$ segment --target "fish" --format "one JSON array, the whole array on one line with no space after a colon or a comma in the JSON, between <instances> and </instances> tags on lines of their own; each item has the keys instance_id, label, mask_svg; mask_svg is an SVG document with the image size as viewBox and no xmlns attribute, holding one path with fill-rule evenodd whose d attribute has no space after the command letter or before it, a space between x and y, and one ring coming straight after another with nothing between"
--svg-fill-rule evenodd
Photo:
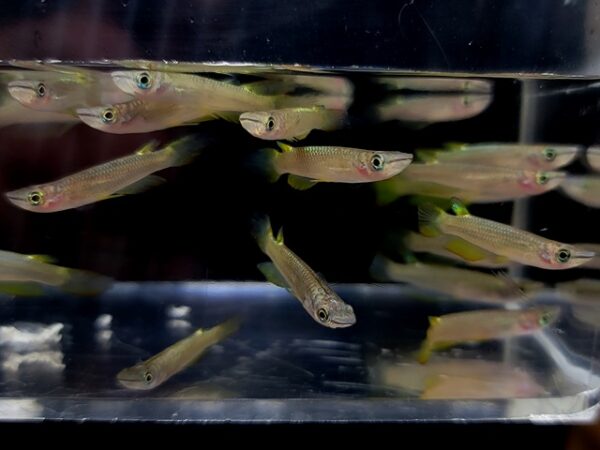
<instances>
[{"instance_id":1,"label":"fish","mask_svg":"<svg viewBox=\"0 0 600 450\"><path fill-rule=\"evenodd\" d=\"M427 253L446 258L459 263L478 267L495 269L506 268L509 263L509 259L503 256L499 256L472 244L460 238L452 236L441 234L437 236L425 236L419 233L409 232L403 237L403 242L406 247L413 252L418 253ZM468 260L451 250L453 249L459 249L460 253L468 256Z\"/></svg>"},{"instance_id":2,"label":"fish","mask_svg":"<svg viewBox=\"0 0 600 450\"><path fill-rule=\"evenodd\" d=\"M239 120L243 128L255 137L266 140L302 140L314 129L330 131L337 129L342 126L346 116L346 112L341 110L329 110L318 106L310 108L290 108L268 111L247 112L240 115Z\"/></svg>"},{"instance_id":3,"label":"fish","mask_svg":"<svg viewBox=\"0 0 600 450\"><path fill-rule=\"evenodd\" d=\"M297 75L289 75L265 75L266 78L272 80L279 80L289 85L293 85L302 88L308 88L320 93L338 96L352 97L354 89L352 83L347 79L343 77L333 76Z\"/></svg>"},{"instance_id":4,"label":"fish","mask_svg":"<svg viewBox=\"0 0 600 450\"><path fill-rule=\"evenodd\" d=\"M419 207L419 225L422 233L426 235L435 235L443 233L459 237L473 244L498 255L507 257L512 261L531 266L552 270L567 269L583 265L596 255L595 253L575 246L544 238L527 231L521 230L505 224L471 215L461 201L452 198L452 209L457 215L451 215L431 204L424 204Z\"/></svg>"},{"instance_id":5,"label":"fish","mask_svg":"<svg viewBox=\"0 0 600 450\"><path fill-rule=\"evenodd\" d=\"M421 398L440 399L496 398L534 397L548 395L546 391L524 368L513 366L503 362L478 359L452 358L446 358L436 355L425 365L417 364L403 360L388 360L382 359L376 363L373 373L376 378L377 383L392 388L419 394ZM465 379L471 379L478 390L471 389L467 384L458 382ZM457 389L446 389L451 386Z\"/></svg>"},{"instance_id":6,"label":"fish","mask_svg":"<svg viewBox=\"0 0 600 450\"><path fill-rule=\"evenodd\" d=\"M413 163L402 173L402 177L411 181L441 184L465 192L476 192L489 195L496 199L502 198L509 199L514 199L543 194L558 187L567 174L560 172L535 171L493 166L446 162L429 164Z\"/></svg>"},{"instance_id":7,"label":"fish","mask_svg":"<svg viewBox=\"0 0 600 450\"><path fill-rule=\"evenodd\" d=\"M378 254L371 265L371 274L377 279L383 281L404 282L424 290L431 291L460 300L494 304L503 304L513 301L525 301L532 292L532 286L517 281L504 274L495 275L468 269L420 262L413 258L406 264L396 263Z\"/></svg>"},{"instance_id":8,"label":"fish","mask_svg":"<svg viewBox=\"0 0 600 450\"><path fill-rule=\"evenodd\" d=\"M600 146L592 146L587 149L586 154L586 160L588 165L592 170L596 172L600 172Z\"/></svg>"},{"instance_id":9,"label":"fish","mask_svg":"<svg viewBox=\"0 0 600 450\"><path fill-rule=\"evenodd\" d=\"M372 182L385 179L393 176L404 170L411 162L413 158L411 154L393 151L381 151L332 146L319 146L293 147L288 144L277 142L281 152L274 149L263 149L256 155L254 163L266 171L271 181L275 181L283 174L289 174L288 182L292 187L302 190L310 188L319 182L358 183Z\"/></svg>"},{"instance_id":10,"label":"fish","mask_svg":"<svg viewBox=\"0 0 600 450\"><path fill-rule=\"evenodd\" d=\"M183 165L188 163L199 153L200 149L197 136L187 136L159 148L156 141L151 141L140 148L133 154L98 165L54 181L30 186L5 193L5 197L15 206L32 212L49 213L75 208L107 199L142 192L147 189L161 184L164 179L150 174L164 169Z\"/></svg>"},{"instance_id":11,"label":"fish","mask_svg":"<svg viewBox=\"0 0 600 450\"><path fill-rule=\"evenodd\" d=\"M93 295L102 292L112 284L111 278L81 270L63 267L53 264L53 259L45 255L27 255L0 250L0 292L11 295L20 296L38 296L44 294L44 290L39 285L57 287L66 292L81 295Z\"/></svg>"},{"instance_id":12,"label":"fish","mask_svg":"<svg viewBox=\"0 0 600 450\"><path fill-rule=\"evenodd\" d=\"M174 127L190 125L217 118L201 107L188 102L180 101L157 102L143 99L135 99L127 102L101 106L77 108L75 112L79 119L88 126L101 131L114 134L121 134L142 133L156 131Z\"/></svg>"},{"instance_id":13,"label":"fish","mask_svg":"<svg viewBox=\"0 0 600 450\"><path fill-rule=\"evenodd\" d=\"M493 96L488 94L438 94L434 95L414 95L408 96L398 95L375 106L375 115L379 120L384 121L400 120L401 121L425 124L431 123L464 120L476 116L482 112L491 104Z\"/></svg>"},{"instance_id":14,"label":"fish","mask_svg":"<svg viewBox=\"0 0 600 450\"><path fill-rule=\"evenodd\" d=\"M444 150L417 150L417 156L426 162L432 161L496 166L507 168L552 171L571 164L582 151L582 146L572 145L540 144L529 145L525 144L499 143L479 143L475 144L448 144Z\"/></svg>"},{"instance_id":15,"label":"fish","mask_svg":"<svg viewBox=\"0 0 600 450\"><path fill-rule=\"evenodd\" d=\"M197 361L206 351L210 347L222 341L234 333L239 329L240 323L239 319L231 319L207 330L199 329L189 336L168 347L150 358L120 371L116 377L120 385L128 389L139 390L149 390L154 389L162 384Z\"/></svg>"},{"instance_id":16,"label":"fish","mask_svg":"<svg viewBox=\"0 0 600 450\"><path fill-rule=\"evenodd\" d=\"M423 364L427 362L432 352L445 349L466 342L478 342L501 339L531 334L549 326L556 321L560 312L560 308L555 306L530 308L522 310L481 310L453 313L437 317L430 317L426 338L421 347L418 357L418 361Z\"/></svg>"},{"instance_id":17,"label":"fish","mask_svg":"<svg viewBox=\"0 0 600 450\"><path fill-rule=\"evenodd\" d=\"M493 82L486 80L462 78L430 77L379 77L375 79L376 83L383 85L389 89L397 90L421 91L426 92L459 92L488 94L492 92L493 86Z\"/></svg>"},{"instance_id":18,"label":"fish","mask_svg":"<svg viewBox=\"0 0 600 450\"><path fill-rule=\"evenodd\" d=\"M76 108L101 105L111 103L121 103L131 100L132 96L124 93L115 86L110 76L103 72L79 68L66 68L62 67L53 71L36 71L37 77L31 75L26 79L14 80L8 83L8 91L12 97L24 106L38 111L55 112L60 112L74 115Z\"/></svg>"},{"instance_id":19,"label":"fish","mask_svg":"<svg viewBox=\"0 0 600 450\"><path fill-rule=\"evenodd\" d=\"M281 228L276 238L273 234L269 217L257 217L254 221L253 235L262 251L270 258L272 262L259 264L259 270L266 276L267 280L281 287L288 289L300 302L309 315L319 324L331 328L344 328L356 324L356 318L352 307L344 302L329 286L325 280L315 272L302 260L284 244L283 235Z\"/></svg>"},{"instance_id":20,"label":"fish","mask_svg":"<svg viewBox=\"0 0 600 450\"><path fill-rule=\"evenodd\" d=\"M581 305L600 306L600 280L588 278L583 278L575 280L557 283L555 287L556 291L565 296L567 296L570 302L576 304Z\"/></svg>"},{"instance_id":21,"label":"fish","mask_svg":"<svg viewBox=\"0 0 600 450\"><path fill-rule=\"evenodd\" d=\"M261 111L275 109L277 96L258 95L247 87L192 74L143 70L132 71L114 71L110 73L116 86L124 92L137 98L156 101L171 101L191 103L200 103L203 109L210 112L219 112L228 111L232 112Z\"/></svg>"},{"instance_id":22,"label":"fish","mask_svg":"<svg viewBox=\"0 0 600 450\"><path fill-rule=\"evenodd\" d=\"M562 181L560 186L562 192L572 199L586 206L594 208L600 208L600 176L596 175L570 175Z\"/></svg>"}]
</instances>

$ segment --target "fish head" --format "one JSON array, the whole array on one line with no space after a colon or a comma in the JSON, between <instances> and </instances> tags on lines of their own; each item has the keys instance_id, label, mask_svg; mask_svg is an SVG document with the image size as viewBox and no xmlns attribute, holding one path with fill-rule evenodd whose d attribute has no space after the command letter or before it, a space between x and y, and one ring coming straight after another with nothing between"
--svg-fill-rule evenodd
<instances>
[{"instance_id":1,"label":"fish head","mask_svg":"<svg viewBox=\"0 0 600 450\"><path fill-rule=\"evenodd\" d=\"M51 212L60 210L61 202L63 198L63 193L60 185L55 185L50 184L46 185L35 185L5 193L5 197L14 205L23 209L34 212Z\"/></svg>"},{"instance_id":2,"label":"fish head","mask_svg":"<svg viewBox=\"0 0 600 450\"><path fill-rule=\"evenodd\" d=\"M551 241L540 246L538 253L538 255L541 261L547 269L566 269L583 265L591 260L595 255L594 251L590 251L568 244L564 244Z\"/></svg>"},{"instance_id":3,"label":"fish head","mask_svg":"<svg viewBox=\"0 0 600 450\"><path fill-rule=\"evenodd\" d=\"M140 363L130 367L126 368L120 371L117 375L117 381L123 386L129 389L142 390L149 390L154 388L160 384L159 378L155 372L156 372L150 364Z\"/></svg>"},{"instance_id":4,"label":"fish head","mask_svg":"<svg viewBox=\"0 0 600 450\"><path fill-rule=\"evenodd\" d=\"M566 174L565 172L553 171L539 171L535 173L535 184L537 188L536 190L540 192L547 192L554 189L558 187L565 178Z\"/></svg>"},{"instance_id":5,"label":"fish head","mask_svg":"<svg viewBox=\"0 0 600 450\"><path fill-rule=\"evenodd\" d=\"M159 71L141 70L135 70L133 71L115 71L111 72L111 76L114 83L119 89L128 94L137 97L141 97L149 95L154 95L163 91L166 87L168 78L168 74Z\"/></svg>"},{"instance_id":6,"label":"fish head","mask_svg":"<svg viewBox=\"0 0 600 450\"><path fill-rule=\"evenodd\" d=\"M322 325L331 328L345 328L356 324L356 318L352 307L344 302L333 292L322 292L314 299L312 312L315 320Z\"/></svg>"},{"instance_id":7,"label":"fish head","mask_svg":"<svg viewBox=\"0 0 600 450\"><path fill-rule=\"evenodd\" d=\"M78 108L76 112L80 120L89 126L98 130L111 133L126 133L128 129L127 125L136 117L139 111L139 102L133 100L126 103L86 108ZM132 130L128 132L134 132L137 130Z\"/></svg>"},{"instance_id":8,"label":"fish head","mask_svg":"<svg viewBox=\"0 0 600 450\"><path fill-rule=\"evenodd\" d=\"M30 108L42 111L62 111L73 106L73 102L79 98L77 90L81 91L76 83L56 80L15 80L8 83L8 91L13 98L23 105Z\"/></svg>"},{"instance_id":9,"label":"fish head","mask_svg":"<svg viewBox=\"0 0 600 450\"><path fill-rule=\"evenodd\" d=\"M546 170L553 170L568 165L579 155L582 150L581 146L567 145L545 145L541 146L534 146L532 152L528 154L527 159L530 164L535 167Z\"/></svg>"},{"instance_id":10,"label":"fish head","mask_svg":"<svg viewBox=\"0 0 600 450\"><path fill-rule=\"evenodd\" d=\"M547 306L545 307L534 308L521 311L518 322L518 326L521 331L532 331L544 328L549 326L557 320L560 313L560 307L556 306Z\"/></svg>"},{"instance_id":11,"label":"fish head","mask_svg":"<svg viewBox=\"0 0 600 450\"><path fill-rule=\"evenodd\" d=\"M356 170L367 179L373 181L381 181L393 177L405 169L413 161L413 155L405 153L393 151L357 151Z\"/></svg>"},{"instance_id":12,"label":"fish head","mask_svg":"<svg viewBox=\"0 0 600 450\"><path fill-rule=\"evenodd\" d=\"M288 136L289 123L287 125L285 113L276 111L266 111L258 112L247 112L240 115L239 120L243 128L255 137L266 140L288 139L294 136Z\"/></svg>"}]
</instances>

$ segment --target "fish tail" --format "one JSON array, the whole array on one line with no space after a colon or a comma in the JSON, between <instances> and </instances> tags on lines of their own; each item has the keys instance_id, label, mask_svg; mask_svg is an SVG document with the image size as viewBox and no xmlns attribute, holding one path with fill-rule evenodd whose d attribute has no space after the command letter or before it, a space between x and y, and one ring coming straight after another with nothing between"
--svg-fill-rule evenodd
<instances>
[{"instance_id":1,"label":"fish tail","mask_svg":"<svg viewBox=\"0 0 600 450\"><path fill-rule=\"evenodd\" d=\"M240 318L236 316L211 328L207 330L202 333L206 336L210 336L213 343L216 343L222 341L234 333L238 330L242 322Z\"/></svg>"},{"instance_id":2,"label":"fish tail","mask_svg":"<svg viewBox=\"0 0 600 450\"><path fill-rule=\"evenodd\" d=\"M91 296L99 294L109 288L113 284L113 280L109 277L81 270L62 268L67 276L65 281L60 286L61 289L66 292L74 295L87 296Z\"/></svg>"},{"instance_id":3,"label":"fish tail","mask_svg":"<svg viewBox=\"0 0 600 450\"><path fill-rule=\"evenodd\" d=\"M390 262L390 260L381 254L377 254L373 260L369 270L371 276L375 279L379 281L389 281L388 274L388 269Z\"/></svg>"},{"instance_id":4,"label":"fish tail","mask_svg":"<svg viewBox=\"0 0 600 450\"><path fill-rule=\"evenodd\" d=\"M275 182L282 175L277 171L274 163L280 152L271 148L264 148L257 151L254 155L250 157L249 164L251 168L265 175L269 182Z\"/></svg>"},{"instance_id":5,"label":"fish tail","mask_svg":"<svg viewBox=\"0 0 600 450\"><path fill-rule=\"evenodd\" d=\"M264 215L253 218L252 223L252 235L256 240L259 247L263 252L266 252L266 248L269 240L274 240L274 238L270 220L268 216Z\"/></svg>"},{"instance_id":6,"label":"fish tail","mask_svg":"<svg viewBox=\"0 0 600 450\"><path fill-rule=\"evenodd\" d=\"M391 203L398 198L412 193L411 184L403 178L393 177L392 178L385 180L373 183L375 189L376 201L379 206L383 206Z\"/></svg>"},{"instance_id":7,"label":"fish tail","mask_svg":"<svg viewBox=\"0 0 600 450\"><path fill-rule=\"evenodd\" d=\"M170 160L170 167L176 167L185 165L189 163L197 156L198 156L202 149L200 135L189 135L172 142L167 145L164 149L170 152L171 159Z\"/></svg>"},{"instance_id":8,"label":"fish tail","mask_svg":"<svg viewBox=\"0 0 600 450\"><path fill-rule=\"evenodd\" d=\"M419 206L418 213L419 229L423 235L432 237L440 234L439 226L444 214L447 214L442 209L430 203L426 203Z\"/></svg>"}]
</instances>

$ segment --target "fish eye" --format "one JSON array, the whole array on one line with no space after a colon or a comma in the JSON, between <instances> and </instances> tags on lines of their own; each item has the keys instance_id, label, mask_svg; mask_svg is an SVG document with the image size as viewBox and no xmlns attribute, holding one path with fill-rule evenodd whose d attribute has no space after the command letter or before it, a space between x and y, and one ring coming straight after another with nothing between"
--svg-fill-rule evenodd
<instances>
[{"instance_id":1,"label":"fish eye","mask_svg":"<svg viewBox=\"0 0 600 450\"><path fill-rule=\"evenodd\" d=\"M46 88L44 84L42 83L40 83L37 85L36 92L39 98L40 97L44 97L46 93Z\"/></svg>"},{"instance_id":2,"label":"fish eye","mask_svg":"<svg viewBox=\"0 0 600 450\"><path fill-rule=\"evenodd\" d=\"M143 73L138 74L136 78L136 82L138 87L145 90L150 88L152 84L150 75L146 72L141 72Z\"/></svg>"},{"instance_id":3,"label":"fish eye","mask_svg":"<svg viewBox=\"0 0 600 450\"><path fill-rule=\"evenodd\" d=\"M542 185L546 184L549 180L549 178L547 174L543 172L541 172L536 174L536 183L540 185Z\"/></svg>"},{"instance_id":4,"label":"fish eye","mask_svg":"<svg viewBox=\"0 0 600 450\"><path fill-rule=\"evenodd\" d=\"M543 152L544 156L547 161L552 161L556 158L557 154L556 150L552 148L545 148Z\"/></svg>"},{"instance_id":5,"label":"fish eye","mask_svg":"<svg viewBox=\"0 0 600 450\"><path fill-rule=\"evenodd\" d=\"M546 326L551 322L552 316L549 312L544 312L540 317L538 322L541 327L545 327Z\"/></svg>"},{"instance_id":6,"label":"fish eye","mask_svg":"<svg viewBox=\"0 0 600 450\"><path fill-rule=\"evenodd\" d=\"M27 198L30 205L34 206L38 206L42 204L44 199L44 195L43 192L39 191L33 191L29 193Z\"/></svg>"},{"instance_id":7,"label":"fish eye","mask_svg":"<svg viewBox=\"0 0 600 450\"><path fill-rule=\"evenodd\" d=\"M113 123L116 119L116 111L112 108L107 108L102 112L101 117L101 118L103 122L108 124Z\"/></svg>"},{"instance_id":8,"label":"fish eye","mask_svg":"<svg viewBox=\"0 0 600 450\"><path fill-rule=\"evenodd\" d=\"M385 164L385 161L382 155L378 154L375 154L371 159L371 165L374 170L379 171L383 169Z\"/></svg>"},{"instance_id":9,"label":"fish eye","mask_svg":"<svg viewBox=\"0 0 600 450\"><path fill-rule=\"evenodd\" d=\"M153 377L152 373L148 371L144 375L144 381L148 384L149 384L153 381Z\"/></svg>"},{"instance_id":10,"label":"fish eye","mask_svg":"<svg viewBox=\"0 0 600 450\"><path fill-rule=\"evenodd\" d=\"M321 308L317 311L317 315L319 319L321 322L325 322L327 321L329 316L327 311L323 308Z\"/></svg>"},{"instance_id":11,"label":"fish eye","mask_svg":"<svg viewBox=\"0 0 600 450\"><path fill-rule=\"evenodd\" d=\"M274 121L273 117L269 117L267 121L266 126L267 131L272 131L275 125L275 121Z\"/></svg>"},{"instance_id":12,"label":"fish eye","mask_svg":"<svg viewBox=\"0 0 600 450\"><path fill-rule=\"evenodd\" d=\"M571 252L567 249L559 249L556 253L556 260L560 263L566 263L570 260L571 256Z\"/></svg>"}]
</instances>

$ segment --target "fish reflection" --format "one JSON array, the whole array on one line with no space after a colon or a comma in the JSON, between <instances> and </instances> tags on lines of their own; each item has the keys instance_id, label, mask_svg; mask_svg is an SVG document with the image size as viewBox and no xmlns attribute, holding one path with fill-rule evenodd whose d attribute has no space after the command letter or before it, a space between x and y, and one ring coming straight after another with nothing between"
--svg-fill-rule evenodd
<instances>
[{"instance_id":1,"label":"fish reflection","mask_svg":"<svg viewBox=\"0 0 600 450\"><path fill-rule=\"evenodd\" d=\"M493 83L487 80L464 78L430 77L413 77L408 76L404 77L379 77L374 80L391 90L402 90L432 92L452 92L481 93L486 94L491 92L493 87Z\"/></svg>"},{"instance_id":2,"label":"fish reflection","mask_svg":"<svg viewBox=\"0 0 600 450\"><path fill-rule=\"evenodd\" d=\"M19 352L32 351L38 351L54 349L58 346L62 338L62 331L65 326L61 323L55 323L47 325L39 323L22 322L11 325L0 326L0 348L4 348Z\"/></svg>"},{"instance_id":3,"label":"fish reflection","mask_svg":"<svg viewBox=\"0 0 600 450\"><path fill-rule=\"evenodd\" d=\"M424 96L426 95L395 96L383 102L375 107L375 113L378 119L382 121L398 120L420 124L464 120L478 115L488 107L493 99L492 95L484 94L438 94Z\"/></svg>"},{"instance_id":4,"label":"fish reflection","mask_svg":"<svg viewBox=\"0 0 600 450\"><path fill-rule=\"evenodd\" d=\"M449 348L458 344L468 342L479 342L532 334L552 324L557 318L561 309L557 307L537 307L518 311L496 310L480 310L447 314L443 316L429 318L430 325L427 331L427 336L421 347L418 358L419 362L423 363L427 362L432 352Z\"/></svg>"},{"instance_id":5,"label":"fish reflection","mask_svg":"<svg viewBox=\"0 0 600 450\"><path fill-rule=\"evenodd\" d=\"M427 365L422 365L400 360L392 361L383 359L377 362L373 370L377 384L419 394L422 399L482 399L505 398L531 398L549 394L526 370L501 362L476 359L467 359L434 357Z\"/></svg>"},{"instance_id":6,"label":"fish reflection","mask_svg":"<svg viewBox=\"0 0 600 450\"><path fill-rule=\"evenodd\" d=\"M523 301L542 286L532 283L518 282L502 274L494 275L474 270L419 262L413 257L407 259L408 264L399 264L381 256L376 256L370 271L376 279L387 281L404 282L426 290L436 292L444 296L448 295L457 299L495 304L501 304L512 301Z\"/></svg>"}]
</instances>

